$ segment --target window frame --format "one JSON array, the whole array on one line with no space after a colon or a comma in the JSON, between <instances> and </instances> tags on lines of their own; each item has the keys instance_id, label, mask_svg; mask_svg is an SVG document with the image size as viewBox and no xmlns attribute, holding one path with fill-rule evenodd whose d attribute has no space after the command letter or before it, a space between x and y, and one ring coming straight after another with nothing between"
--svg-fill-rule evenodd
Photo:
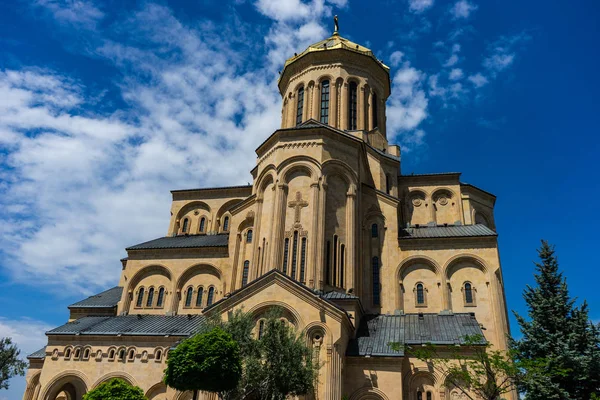
<instances>
[{"instance_id":1,"label":"window frame","mask_svg":"<svg viewBox=\"0 0 600 400\"><path fill-rule=\"evenodd\" d=\"M302 87L299 87L296 93L296 126L300 125L303 121L303 115L304 99L305 95L304 86L300 86Z\"/></svg>"},{"instance_id":2,"label":"window frame","mask_svg":"<svg viewBox=\"0 0 600 400\"><path fill-rule=\"evenodd\" d=\"M465 281L462 286L461 288L464 306L467 307L475 307L477 306L476 301L476 290L473 284L469 281ZM469 291L470 291L472 301L470 302L467 301L467 285L471 286L470 287Z\"/></svg>"},{"instance_id":3,"label":"window frame","mask_svg":"<svg viewBox=\"0 0 600 400\"><path fill-rule=\"evenodd\" d=\"M415 300L414 298L415 303L415 307L422 308L426 308L427 306L427 289L423 282L418 281L415 285L414 290ZM419 291L421 291L422 297L423 302L419 302ZM421 289L418 289L420 285Z\"/></svg>"},{"instance_id":4,"label":"window frame","mask_svg":"<svg viewBox=\"0 0 600 400\"><path fill-rule=\"evenodd\" d=\"M321 123L329 125L330 98L331 88L330 79L323 79L320 83L320 112L319 116L320 116L319 120Z\"/></svg>"}]
</instances>

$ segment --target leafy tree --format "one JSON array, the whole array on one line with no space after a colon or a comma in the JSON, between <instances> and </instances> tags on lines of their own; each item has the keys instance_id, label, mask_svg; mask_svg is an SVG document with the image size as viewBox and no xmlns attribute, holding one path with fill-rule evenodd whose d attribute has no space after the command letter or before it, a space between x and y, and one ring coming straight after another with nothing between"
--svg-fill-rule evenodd
<instances>
[{"instance_id":1,"label":"leafy tree","mask_svg":"<svg viewBox=\"0 0 600 400\"><path fill-rule=\"evenodd\" d=\"M19 359L20 352L16 346L12 344L11 338L0 338L0 389L9 389L9 379L15 376L20 375L20 376L24 375L27 364L23 361Z\"/></svg>"},{"instance_id":2,"label":"leafy tree","mask_svg":"<svg viewBox=\"0 0 600 400\"><path fill-rule=\"evenodd\" d=\"M142 389L136 386L132 386L122 379L115 378L103 383L83 396L83 400L104 400L108 399L115 400L146 400Z\"/></svg>"},{"instance_id":3,"label":"leafy tree","mask_svg":"<svg viewBox=\"0 0 600 400\"><path fill-rule=\"evenodd\" d=\"M527 304L529 320L515 313L522 335L521 340L512 340L511 344L516 360L523 369L523 376L519 383L519 387L528 400L573 400L578 399L587 400L600 393L600 327L594 325L589 319L587 302L578 307L574 305L576 301L569 296L566 280L560 272L554 248L543 240L541 247L538 251L541 262L536 264L535 280L538 286L526 288L523 295Z\"/></svg>"},{"instance_id":4,"label":"leafy tree","mask_svg":"<svg viewBox=\"0 0 600 400\"><path fill-rule=\"evenodd\" d=\"M175 349L170 352L164 377L164 382L169 386L181 391L193 391L193 399L196 400L198 396L198 391L205 391L217 393L222 397L223 393L236 388L241 377L242 369L239 344L233 340L231 335L218 326L199 334L180 342Z\"/></svg>"},{"instance_id":5,"label":"leafy tree","mask_svg":"<svg viewBox=\"0 0 600 400\"><path fill-rule=\"evenodd\" d=\"M480 335L464 336L464 345L451 347L436 345L429 343L423 346L415 346L405 345L406 354L425 362L443 376L447 376L447 381L463 393L470 399L499 400L505 394L515 389L513 381L518 377L519 371L507 353L499 350L492 350L491 345ZM391 343L391 347L397 350L401 348L399 343Z\"/></svg>"}]
</instances>

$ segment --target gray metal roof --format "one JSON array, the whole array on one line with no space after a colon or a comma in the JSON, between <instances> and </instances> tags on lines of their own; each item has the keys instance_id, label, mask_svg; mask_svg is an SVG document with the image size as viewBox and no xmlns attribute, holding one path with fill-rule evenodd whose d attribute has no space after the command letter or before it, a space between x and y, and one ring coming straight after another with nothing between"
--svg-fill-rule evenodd
<instances>
[{"instance_id":1,"label":"gray metal roof","mask_svg":"<svg viewBox=\"0 0 600 400\"><path fill-rule=\"evenodd\" d=\"M330 291L332 292L324 293L320 293L318 292L322 298L329 300L345 300L358 299L358 297L352 294L342 292Z\"/></svg>"},{"instance_id":2,"label":"gray metal roof","mask_svg":"<svg viewBox=\"0 0 600 400\"><path fill-rule=\"evenodd\" d=\"M27 359L44 359L46 356L46 346L44 346L44 347L32 353L27 356Z\"/></svg>"},{"instance_id":3,"label":"gray metal roof","mask_svg":"<svg viewBox=\"0 0 600 400\"><path fill-rule=\"evenodd\" d=\"M441 345L465 344L464 337L468 335L484 335L479 324L473 315L469 314L405 314L403 315L370 315L364 316L359 327L356 338L350 341L347 351L347 356L374 356L399 357L404 355L404 344L420 344L429 343ZM398 343L400 349L396 350L391 348L390 343Z\"/></svg>"},{"instance_id":4,"label":"gray metal roof","mask_svg":"<svg viewBox=\"0 0 600 400\"><path fill-rule=\"evenodd\" d=\"M239 189L248 188L252 188L252 185L239 185L220 187L211 187L201 188L183 189L179 189L171 190L171 193L189 192L198 191L207 191L220 190Z\"/></svg>"},{"instance_id":5,"label":"gray metal roof","mask_svg":"<svg viewBox=\"0 0 600 400\"><path fill-rule=\"evenodd\" d=\"M461 173L459 172L439 172L437 173L423 173L415 174L416 173L401 175L399 176L403 178L408 177L416 177L435 176L454 175L461 175Z\"/></svg>"},{"instance_id":6,"label":"gray metal roof","mask_svg":"<svg viewBox=\"0 0 600 400\"><path fill-rule=\"evenodd\" d=\"M69 309L76 308L108 308L115 307L121 298L123 288L118 286L112 288L98 294L91 296L86 299L80 301L68 306Z\"/></svg>"},{"instance_id":7,"label":"gray metal roof","mask_svg":"<svg viewBox=\"0 0 600 400\"><path fill-rule=\"evenodd\" d=\"M185 248L217 247L227 247L229 235L227 234L219 234L215 235L184 235L168 237L163 237L139 244L126 248L127 251L131 250L154 249Z\"/></svg>"},{"instance_id":8,"label":"gray metal roof","mask_svg":"<svg viewBox=\"0 0 600 400\"><path fill-rule=\"evenodd\" d=\"M497 233L484 225L480 224L473 225L459 225L437 226L414 226L400 230L399 235L399 239L424 239L431 238L454 237L472 237L493 236L497 236Z\"/></svg>"},{"instance_id":9,"label":"gray metal roof","mask_svg":"<svg viewBox=\"0 0 600 400\"><path fill-rule=\"evenodd\" d=\"M155 315L125 315L127 316L106 317L94 316L88 317L84 317L46 332L47 335L109 335L113 336L117 335L160 336L168 335L175 336L188 336L198 331L205 323L205 317L201 315L179 315L175 316Z\"/></svg>"}]
</instances>

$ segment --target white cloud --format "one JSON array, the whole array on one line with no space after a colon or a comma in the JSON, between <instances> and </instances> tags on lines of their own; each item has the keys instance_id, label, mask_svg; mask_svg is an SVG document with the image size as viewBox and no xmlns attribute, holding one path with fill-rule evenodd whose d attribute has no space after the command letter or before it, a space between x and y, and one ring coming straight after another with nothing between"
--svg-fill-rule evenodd
<instances>
[{"instance_id":1,"label":"white cloud","mask_svg":"<svg viewBox=\"0 0 600 400\"><path fill-rule=\"evenodd\" d=\"M409 10L415 13L419 13L423 12L433 6L434 0L409 0Z\"/></svg>"},{"instance_id":2,"label":"white cloud","mask_svg":"<svg viewBox=\"0 0 600 400\"><path fill-rule=\"evenodd\" d=\"M488 79L483 75L481 73L477 73L473 75L470 75L467 79L477 88L483 87L484 86L488 83Z\"/></svg>"},{"instance_id":3,"label":"white cloud","mask_svg":"<svg viewBox=\"0 0 600 400\"><path fill-rule=\"evenodd\" d=\"M515 53L508 54L504 52L504 49L498 49L498 52L486 58L483 63L483 66L490 70L495 72L499 72L504 70L510 66L513 62L515 57Z\"/></svg>"},{"instance_id":4,"label":"white cloud","mask_svg":"<svg viewBox=\"0 0 600 400\"><path fill-rule=\"evenodd\" d=\"M451 70L449 75L449 79L454 81L462 79L464 75L462 70L459 68L455 68Z\"/></svg>"},{"instance_id":5,"label":"white cloud","mask_svg":"<svg viewBox=\"0 0 600 400\"><path fill-rule=\"evenodd\" d=\"M464 19L468 18L473 11L477 10L478 6L466 0L458 0L451 9L451 14L457 19Z\"/></svg>"},{"instance_id":6,"label":"white cloud","mask_svg":"<svg viewBox=\"0 0 600 400\"><path fill-rule=\"evenodd\" d=\"M488 46L488 54L484 60L483 65L489 72L493 76L503 71L509 67L514 63L516 57L517 47L521 46L531 38L527 33L523 32L510 36L503 36Z\"/></svg>"},{"instance_id":7,"label":"white cloud","mask_svg":"<svg viewBox=\"0 0 600 400\"><path fill-rule=\"evenodd\" d=\"M44 8L51 12L56 20L62 23L79 26L79 27L94 28L99 21L104 17L104 13L94 5L92 1L86 0L35 0L33 4Z\"/></svg>"},{"instance_id":8,"label":"white cloud","mask_svg":"<svg viewBox=\"0 0 600 400\"><path fill-rule=\"evenodd\" d=\"M390 65L393 67L397 67L403 59L404 55L405 54L400 51L394 51L390 56Z\"/></svg>"}]
</instances>

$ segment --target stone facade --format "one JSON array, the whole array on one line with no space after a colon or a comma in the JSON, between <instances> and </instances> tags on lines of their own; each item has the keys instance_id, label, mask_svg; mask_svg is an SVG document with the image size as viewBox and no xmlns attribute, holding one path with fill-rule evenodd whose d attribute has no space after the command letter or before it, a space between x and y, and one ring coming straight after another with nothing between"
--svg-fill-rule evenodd
<instances>
[{"instance_id":1,"label":"stone facade","mask_svg":"<svg viewBox=\"0 0 600 400\"><path fill-rule=\"evenodd\" d=\"M92 315L121 321L126 316L172 318L176 316L221 313L225 319L228 311L242 307L256 316L257 322L270 307L282 306L289 321L315 349L321 364L319 382L314 398L336 400L344 396L353 400L380 399L435 400L461 397L420 361L390 353L367 356L349 351L360 335L358 329L368 316L387 314L401 319L413 315L433 314L445 317L471 312L476 326L497 349L505 349L508 324L493 212L495 196L460 181L460 174L401 175L399 146L388 143L385 126L386 101L390 94L389 68L376 59L370 51L335 34L287 61L278 83L283 101L281 126L258 147L252 185L246 186L172 191L171 217L165 239L129 248L119 282L119 297L112 303L72 307L69 327L75 329ZM189 399L190 393L178 393L160 383L169 349L183 334L159 334L155 331L97 331L90 327L86 334L70 334L62 328L48 333L48 344L38 355L31 355L24 400L81 399L82 394L111 377L121 377L143 389L149 399Z\"/></svg>"}]
</instances>

